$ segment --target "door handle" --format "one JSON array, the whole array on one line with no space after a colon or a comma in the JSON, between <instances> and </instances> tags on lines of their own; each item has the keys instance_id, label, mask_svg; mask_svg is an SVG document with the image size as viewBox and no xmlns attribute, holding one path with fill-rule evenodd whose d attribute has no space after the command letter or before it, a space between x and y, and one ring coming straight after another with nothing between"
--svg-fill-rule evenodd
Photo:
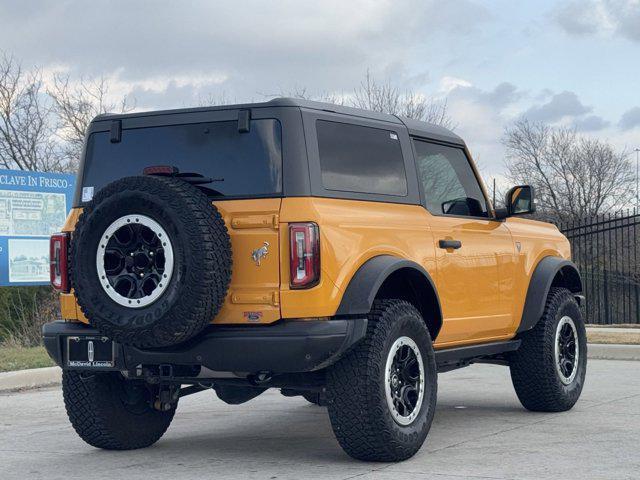
<instances>
[{"instance_id":1,"label":"door handle","mask_svg":"<svg viewBox=\"0 0 640 480\"><path fill-rule=\"evenodd\" d=\"M462 242L458 240L448 240L440 239L439 242L439 248L446 249L457 249L461 248L462 244Z\"/></svg>"}]
</instances>

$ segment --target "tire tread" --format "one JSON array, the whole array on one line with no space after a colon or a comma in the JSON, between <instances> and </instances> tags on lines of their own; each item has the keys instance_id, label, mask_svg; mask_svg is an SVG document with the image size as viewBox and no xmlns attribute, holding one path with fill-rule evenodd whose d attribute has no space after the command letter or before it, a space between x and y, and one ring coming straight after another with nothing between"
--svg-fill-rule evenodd
<instances>
[{"instance_id":1,"label":"tire tread","mask_svg":"<svg viewBox=\"0 0 640 480\"><path fill-rule=\"evenodd\" d=\"M112 374L97 374L84 378L79 372L71 371L63 371L63 379L62 383L64 403L70 421L77 434L87 443L97 448L112 450L129 450L147 447L159 440L167 430L173 418L175 411L175 406L167 412L159 412L151 409L143 416L129 414L124 409L117 411L115 416L110 414L114 404L113 392L109 387L109 382L115 381ZM129 427L134 421L140 428L133 429Z\"/></svg>"},{"instance_id":2,"label":"tire tread","mask_svg":"<svg viewBox=\"0 0 640 480\"><path fill-rule=\"evenodd\" d=\"M510 362L511 377L517 396L524 407L532 411L556 412L565 411L571 408L579 397L582 385L577 391L569 394L566 389L562 386L555 370L554 353L555 332L557 321L556 317L562 306L568 303L574 305L579 313L579 309L569 289L559 287L552 287L547 297L543 315L534 328L522 335L522 342L519 348L512 356ZM584 335L584 324L581 317L574 319L580 340ZM580 351L582 362L586 357L586 342ZM581 383L584 379L584 370L577 378Z\"/></svg>"},{"instance_id":3,"label":"tire tread","mask_svg":"<svg viewBox=\"0 0 640 480\"><path fill-rule=\"evenodd\" d=\"M434 378L433 385L429 389L429 397L425 396L424 401L429 410L424 417L418 417L417 421L422 422L417 432L412 435L400 433L388 410L385 398L378 393L379 378L384 378L384 366L379 357L384 353L385 343L391 333L394 321L398 316L412 316L416 324L424 328L424 338L428 344L429 358L424 358L426 375L436 376L434 357L429 333L419 313L414 306L403 300L385 299L375 301L368 318L367 334L363 340L330 369L328 376L327 399L330 418L335 435L342 448L351 456L357 459L368 461L401 461L414 455L422 445L430 427L434 412L437 384Z\"/></svg>"}]
</instances>

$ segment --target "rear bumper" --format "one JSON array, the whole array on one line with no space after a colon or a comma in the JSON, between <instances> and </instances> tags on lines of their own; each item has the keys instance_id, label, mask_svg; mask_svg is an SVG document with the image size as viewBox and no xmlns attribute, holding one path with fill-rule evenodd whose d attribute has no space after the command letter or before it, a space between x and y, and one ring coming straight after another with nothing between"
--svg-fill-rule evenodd
<instances>
[{"instance_id":1,"label":"rear bumper","mask_svg":"<svg viewBox=\"0 0 640 480\"><path fill-rule=\"evenodd\" d=\"M351 318L346 319L314 320L283 320L273 325L247 326L224 326L210 325L206 330L190 341L176 346L159 349L144 349L119 344L115 345L115 370L131 370L140 365L202 366L217 372L233 372L254 373L258 372L287 373L307 372L321 369L334 363L352 346L366 335L367 318ZM66 336L101 336L96 329L81 323L57 321L43 325L43 337L45 346L52 359L64 369L72 369L67 366Z\"/></svg>"}]
</instances>

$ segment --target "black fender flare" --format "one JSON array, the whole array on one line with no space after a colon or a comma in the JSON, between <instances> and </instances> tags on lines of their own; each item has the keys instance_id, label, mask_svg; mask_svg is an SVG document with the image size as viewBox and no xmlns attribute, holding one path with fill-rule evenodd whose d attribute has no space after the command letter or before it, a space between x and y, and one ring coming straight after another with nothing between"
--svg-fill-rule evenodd
<instances>
[{"instance_id":1,"label":"black fender flare","mask_svg":"<svg viewBox=\"0 0 640 480\"><path fill-rule=\"evenodd\" d=\"M434 312L440 320L442 319L440 302L434 282L428 272L420 265L412 261L389 255L380 255L367 260L354 274L344 293L336 315L360 315L369 313L378 292L385 281L390 275L401 269L409 269L417 273L432 290L436 301L438 311Z\"/></svg>"},{"instance_id":2,"label":"black fender flare","mask_svg":"<svg viewBox=\"0 0 640 480\"><path fill-rule=\"evenodd\" d=\"M582 280L578 269L574 263L570 261L559 257L548 256L540 260L533 272L528 288L520 324L516 333L524 332L534 327L543 315L547 296L555 280L560 273L561 281L560 285L567 287L572 293L577 294L583 292Z\"/></svg>"}]
</instances>

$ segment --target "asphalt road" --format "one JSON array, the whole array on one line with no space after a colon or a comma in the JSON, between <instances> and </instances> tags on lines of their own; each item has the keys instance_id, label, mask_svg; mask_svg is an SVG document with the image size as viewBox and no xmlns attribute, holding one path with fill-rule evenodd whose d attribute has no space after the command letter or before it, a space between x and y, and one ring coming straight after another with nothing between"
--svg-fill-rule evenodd
<instances>
[{"instance_id":1,"label":"asphalt road","mask_svg":"<svg viewBox=\"0 0 640 480\"><path fill-rule=\"evenodd\" d=\"M0 479L153 479L334 479L458 479L462 478L519 479L640 479L640 362L594 360L590 361L586 387L581 399L571 412L557 414L537 414L522 409L513 391L507 369L499 366L479 365L441 375L438 408L430 436L421 451L411 460L396 464L363 463L352 460L342 452L333 437L325 409L307 404L301 397L286 398L272 390L241 406L229 406L218 400L212 392L203 392L183 399L171 427L163 439L150 449L127 452L100 451L84 444L68 424L59 389L47 389L0 396Z\"/></svg>"}]
</instances>

